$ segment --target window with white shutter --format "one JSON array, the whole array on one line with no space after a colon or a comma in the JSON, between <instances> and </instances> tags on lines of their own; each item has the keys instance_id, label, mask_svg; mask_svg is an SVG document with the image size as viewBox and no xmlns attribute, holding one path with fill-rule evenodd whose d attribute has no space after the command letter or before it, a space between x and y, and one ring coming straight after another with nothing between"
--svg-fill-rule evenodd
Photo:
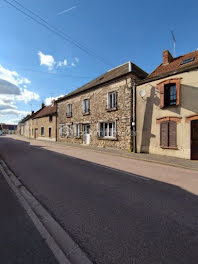
<instances>
[{"instance_id":1,"label":"window with white shutter","mask_svg":"<svg viewBox=\"0 0 198 264\"><path fill-rule=\"evenodd\" d=\"M107 110L116 110L117 108L117 92L115 91L113 92L109 92L107 95Z\"/></svg>"},{"instance_id":2,"label":"window with white shutter","mask_svg":"<svg viewBox=\"0 0 198 264\"><path fill-rule=\"evenodd\" d=\"M116 126L116 122L100 122L99 125L98 137L101 138L108 138L106 139L110 138L115 139L117 137Z\"/></svg>"}]
</instances>

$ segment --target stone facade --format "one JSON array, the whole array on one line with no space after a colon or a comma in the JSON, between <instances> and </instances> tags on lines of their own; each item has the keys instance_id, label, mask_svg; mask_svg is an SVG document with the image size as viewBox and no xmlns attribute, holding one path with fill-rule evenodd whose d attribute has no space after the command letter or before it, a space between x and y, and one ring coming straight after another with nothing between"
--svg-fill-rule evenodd
<instances>
[{"instance_id":1,"label":"stone facade","mask_svg":"<svg viewBox=\"0 0 198 264\"><path fill-rule=\"evenodd\" d=\"M57 103L57 116L58 114L57 123L57 140L63 142L68 142L82 144L87 142L84 135L84 130L86 129L86 125L90 125L90 137L89 144L100 147L111 147L126 150L131 150L132 146L131 126L132 110L132 79L136 78L131 74L130 76L124 77L110 83L102 85L99 87L88 90L61 101ZM115 132L113 136L105 137L100 137L100 123L104 123L106 122L115 122ZM108 93L116 91L117 99L117 107L111 110L107 110ZM85 115L82 112L83 99L89 99L90 105L90 113ZM70 117L66 116L67 108L68 103L72 105L72 116ZM80 135L76 136L74 126L79 123ZM67 134L68 125L70 125L71 131L71 135ZM61 133L63 129L65 129L65 133Z\"/></svg>"},{"instance_id":2,"label":"stone facade","mask_svg":"<svg viewBox=\"0 0 198 264\"><path fill-rule=\"evenodd\" d=\"M54 114L55 115L41 117L36 117L33 119L33 123L32 128L31 137L35 139L41 140L56 141L56 115ZM51 133L50 131L51 129Z\"/></svg>"}]
</instances>

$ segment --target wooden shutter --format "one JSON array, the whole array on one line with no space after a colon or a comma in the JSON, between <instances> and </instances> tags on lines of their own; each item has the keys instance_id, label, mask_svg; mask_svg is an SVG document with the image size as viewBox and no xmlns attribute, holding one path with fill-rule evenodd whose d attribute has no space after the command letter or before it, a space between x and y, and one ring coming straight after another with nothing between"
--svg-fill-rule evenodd
<instances>
[{"instance_id":1,"label":"wooden shutter","mask_svg":"<svg viewBox=\"0 0 198 264\"><path fill-rule=\"evenodd\" d=\"M159 88L160 90L160 108L163 108L164 106L164 84L160 84Z\"/></svg>"},{"instance_id":2,"label":"wooden shutter","mask_svg":"<svg viewBox=\"0 0 198 264\"><path fill-rule=\"evenodd\" d=\"M173 148L177 147L176 137L177 123L173 121L169 121L169 147L173 147Z\"/></svg>"},{"instance_id":3,"label":"wooden shutter","mask_svg":"<svg viewBox=\"0 0 198 264\"><path fill-rule=\"evenodd\" d=\"M176 82L176 97L177 95L176 100L176 105L180 105L180 97L181 83L181 79L178 79Z\"/></svg>"},{"instance_id":4,"label":"wooden shutter","mask_svg":"<svg viewBox=\"0 0 198 264\"><path fill-rule=\"evenodd\" d=\"M168 121L160 123L160 146L163 147L168 147Z\"/></svg>"}]
</instances>

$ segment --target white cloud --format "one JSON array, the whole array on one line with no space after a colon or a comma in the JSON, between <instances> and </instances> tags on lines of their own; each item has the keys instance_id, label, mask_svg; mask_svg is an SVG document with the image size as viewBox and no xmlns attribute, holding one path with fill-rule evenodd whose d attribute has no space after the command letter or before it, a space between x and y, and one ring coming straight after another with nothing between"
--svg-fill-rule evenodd
<instances>
[{"instance_id":1,"label":"white cloud","mask_svg":"<svg viewBox=\"0 0 198 264\"><path fill-rule=\"evenodd\" d=\"M74 58L77 63L79 63L79 59L80 58L76 57Z\"/></svg>"},{"instance_id":2,"label":"white cloud","mask_svg":"<svg viewBox=\"0 0 198 264\"><path fill-rule=\"evenodd\" d=\"M37 100L37 102L40 98L40 97L37 93L30 91L26 89L21 89L21 95L20 95L15 98L19 101L22 101L26 103L26 104L32 100Z\"/></svg>"},{"instance_id":3,"label":"white cloud","mask_svg":"<svg viewBox=\"0 0 198 264\"><path fill-rule=\"evenodd\" d=\"M30 113L27 111L22 111L15 109L6 109L1 111L0 112L0 116L7 116L12 115L22 117Z\"/></svg>"},{"instance_id":4,"label":"white cloud","mask_svg":"<svg viewBox=\"0 0 198 264\"><path fill-rule=\"evenodd\" d=\"M57 100L59 98L65 96L63 95L59 95L61 96L53 97L49 97L45 99L45 105L47 106L51 104L53 100Z\"/></svg>"},{"instance_id":5,"label":"white cloud","mask_svg":"<svg viewBox=\"0 0 198 264\"><path fill-rule=\"evenodd\" d=\"M56 65L58 66L56 67L66 67L68 64L67 60L65 59L62 61L58 61Z\"/></svg>"},{"instance_id":6,"label":"white cloud","mask_svg":"<svg viewBox=\"0 0 198 264\"><path fill-rule=\"evenodd\" d=\"M78 57L74 57L74 60L70 63L72 64L69 64L67 59L63 59L63 60L56 61L52 55L48 55L43 53L40 51L39 50L38 54L40 61L40 65L44 65L49 68L47 69L50 71L52 71L55 67L58 68L63 68L68 66L69 67L76 67L79 62L79 58Z\"/></svg>"},{"instance_id":7,"label":"white cloud","mask_svg":"<svg viewBox=\"0 0 198 264\"><path fill-rule=\"evenodd\" d=\"M71 64L72 67L76 67L76 65L73 61Z\"/></svg>"},{"instance_id":8,"label":"white cloud","mask_svg":"<svg viewBox=\"0 0 198 264\"><path fill-rule=\"evenodd\" d=\"M16 118L7 120L6 121L7 124L12 124L17 125L18 123L21 119L22 118Z\"/></svg>"},{"instance_id":9,"label":"white cloud","mask_svg":"<svg viewBox=\"0 0 198 264\"><path fill-rule=\"evenodd\" d=\"M18 110L16 105L17 101L23 102L27 104L28 103L32 100L39 100L40 96L36 93L28 90L27 87L31 82L29 79L20 75L15 71L9 71L11 70L4 68L1 64L0 67L0 110L1 122L2 120L7 122L7 118L8 116L13 119L17 117L21 117L25 116L28 112L26 111L22 111Z\"/></svg>"},{"instance_id":10,"label":"white cloud","mask_svg":"<svg viewBox=\"0 0 198 264\"><path fill-rule=\"evenodd\" d=\"M39 50L38 55L40 59L40 65L44 65L48 67L49 70L52 70L55 64L55 61L52 55L46 55L40 51Z\"/></svg>"},{"instance_id":11,"label":"white cloud","mask_svg":"<svg viewBox=\"0 0 198 264\"><path fill-rule=\"evenodd\" d=\"M73 6L73 7L66 9L58 13L57 15L60 15L68 12L76 8L77 8L77 6Z\"/></svg>"}]
</instances>

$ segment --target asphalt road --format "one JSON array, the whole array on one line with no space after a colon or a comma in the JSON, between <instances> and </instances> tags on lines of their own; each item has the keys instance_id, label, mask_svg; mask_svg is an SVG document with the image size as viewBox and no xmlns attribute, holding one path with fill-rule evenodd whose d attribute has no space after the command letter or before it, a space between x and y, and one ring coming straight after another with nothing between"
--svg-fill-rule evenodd
<instances>
[{"instance_id":1,"label":"asphalt road","mask_svg":"<svg viewBox=\"0 0 198 264\"><path fill-rule=\"evenodd\" d=\"M147 180L136 175L118 171L93 164L89 162L52 152L36 146L30 146L28 142L17 141L6 137L0 137L0 155L14 172L33 193L42 204L48 209L64 228L87 254L94 263L103 264L188 264L198 264L198 197L178 187L152 180Z\"/></svg>"},{"instance_id":2,"label":"asphalt road","mask_svg":"<svg viewBox=\"0 0 198 264\"><path fill-rule=\"evenodd\" d=\"M25 210L20 204L14 193L9 186L0 171L0 208L1 212L0 225L0 263L5 264L20 264L24 263L31 264L58 264L58 263L50 250L36 228L27 214Z\"/></svg>"}]
</instances>

